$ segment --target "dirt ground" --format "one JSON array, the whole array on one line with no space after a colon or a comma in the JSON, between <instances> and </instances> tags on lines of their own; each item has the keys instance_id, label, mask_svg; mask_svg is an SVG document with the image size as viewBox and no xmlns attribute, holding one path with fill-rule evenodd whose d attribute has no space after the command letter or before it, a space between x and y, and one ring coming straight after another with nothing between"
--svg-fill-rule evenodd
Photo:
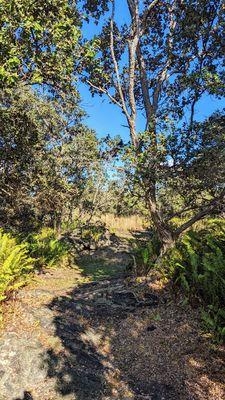
<instances>
[{"instance_id":1,"label":"dirt ground","mask_svg":"<svg viewBox=\"0 0 225 400\"><path fill-rule=\"evenodd\" d=\"M156 280L129 279L124 276L124 267L128 261L125 241L113 248L100 250L77 261L77 265L70 269L59 269L50 271L36 277L35 281L19 292L16 299L5 307L5 322L0 341L0 400L108 400L112 399L161 400L225 400L225 350L223 346L217 346L202 332L198 310L182 304L182 298L173 299L169 290Z\"/></svg>"}]
</instances>

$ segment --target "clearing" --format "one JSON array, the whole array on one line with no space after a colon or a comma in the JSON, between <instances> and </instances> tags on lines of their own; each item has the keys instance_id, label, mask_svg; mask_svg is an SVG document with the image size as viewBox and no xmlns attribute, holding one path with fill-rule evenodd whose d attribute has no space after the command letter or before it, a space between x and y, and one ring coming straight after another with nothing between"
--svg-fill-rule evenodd
<instances>
[{"instance_id":1,"label":"clearing","mask_svg":"<svg viewBox=\"0 0 225 400\"><path fill-rule=\"evenodd\" d=\"M124 274L124 268L129 260L127 253L128 245L126 241L121 239L114 247L101 249L77 261L77 266L70 269L56 269L37 276L34 282L21 290L13 301L6 305L5 314L5 324L0 343L0 400L112 400L116 399L159 400L225 400L225 352L223 346L215 346L201 333L198 311L183 305L181 299L173 299L168 288L163 287L157 280L148 281L126 278Z\"/></svg>"}]
</instances>

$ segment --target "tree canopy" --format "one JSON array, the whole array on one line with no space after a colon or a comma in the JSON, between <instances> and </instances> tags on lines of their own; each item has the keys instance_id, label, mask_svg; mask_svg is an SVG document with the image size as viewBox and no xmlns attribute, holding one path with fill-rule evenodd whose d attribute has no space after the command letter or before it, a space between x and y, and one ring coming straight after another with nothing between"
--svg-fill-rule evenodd
<instances>
[{"instance_id":1,"label":"tree canopy","mask_svg":"<svg viewBox=\"0 0 225 400\"><path fill-rule=\"evenodd\" d=\"M2 87L11 86L15 84L20 80L34 84L45 84L58 89L66 88L71 85L73 78L74 65L75 65L79 47L78 43L80 36L80 20L75 3L71 4L66 0L41 0L37 2L32 2L28 0L0 0L0 31L1 53L0 81Z\"/></svg>"},{"instance_id":2,"label":"tree canopy","mask_svg":"<svg viewBox=\"0 0 225 400\"><path fill-rule=\"evenodd\" d=\"M221 212L224 196L224 112L222 107L205 118L199 118L198 105L210 98L221 99L224 94L225 81L224 68L224 5L220 0L208 1L155 0L151 1L125 0L126 10L123 23L119 17L120 5L116 0L81 1L76 2L64 0L30 2L26 0L14 1L1 0L1 85L2 151L4 162L4 180L7 172L27 177L16 182L34 181L24 170L41 169L49 186L55 185L63 195L52 195L41 202L46 206L52 198L61 210L65 192L70 194L71 205L78 198L89 177L95 186L102 173L97 160L101 157L94 133L83 125L77 83L79 79L88 85L92 95L108 96L109 102L118 106L126 119L130 134L130 143L120 141L109 150L110 158L117 153L126 173L128 185L140 200L145 202L164 250L188 227L205 216ZM43 194L39 177L38 182L29 186L29 195L33 202L35 190ZM141 133L137 129L137 120L140 114L143 125ZM97 32L90 38L93 23L98 26ZM173 217L180 217L179 226L174 227ZM21 149L30 148L31 158L26 151L21 155ZM90 27L88 39L84 36ZM91 161L97 166L90 169ZM14 161L11 166L10 156ZM39 167L35 167L36 160Z\"/></svg>"}]
</instances>

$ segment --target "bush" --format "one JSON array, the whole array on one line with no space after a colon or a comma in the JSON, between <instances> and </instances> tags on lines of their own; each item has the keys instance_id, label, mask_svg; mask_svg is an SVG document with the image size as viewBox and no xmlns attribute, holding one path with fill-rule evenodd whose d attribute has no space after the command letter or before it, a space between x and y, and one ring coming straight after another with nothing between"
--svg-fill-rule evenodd
<instances>
[{"instance_id":1,"label":"bush","mask_svg":"<svg viewBox=\"0 0 225 400\"><path fill-rule=\"evenodd\" d=\"M55 266L65 258L68 254L69 249L66 243L58 239L57 234L55 230L51 228L44 228L38 233L33 234L28 237L30 255L35 258L35 268L51 267Z\"/></svg>"},{"instance_id":2,"label":"bush","mask_svg":"<svg viewBox=\"0 0 225 400\"><path fill-rule=\"evenodd\" d=\"M153 230L151 233L151 240L144 244L137 244L134 250L134 253L136 265L136 269L135 273L140 276L144 276L148 274L151 269L154 268L156 259L158 258L160 251L160 243L155 232Z\"/></svg>"},{"instance_id":3,"label":"bush","mask_svg":"<svg viewBox=\"0 0 225 400\"><path fill-rule=\"evenodd\" d=\"M184 235L173 249L168 252L164 260L164 263L167 276L172 279L174 286L182 287L189 299L194 297L198 299L203 308L203 317L204 325L214 331L217 340L221 341L225 341L225 243L225 220L210 220L207 225L202 223L197 230L191 230Z\"/></svg>"},{"instance_id":4,"label":"bush","mask_svg":"<svg viewBox=\"0 0 225 400\"><path fill-rule=\"evenodd\" d=\"M83 240L89 247L92 245L97 246L100 240L103 239L106 232L106 229L105 224L100 221L97 221L93 223L84 224L80 226L80 234L81 240Z\"/></svg>"},{"instance_id":5,"label":"bush","mask_svg":"<svg viewBox=\"0 0 225 400\"><path fill-rule=\"evenodd\" d=\"M73 240L73 245L77 252L85 250L96 249L100 244L104 244L107 239L107 231L104 223L100 221L88 222L84 220L80 220L77 224L76 229L69 233L69 237Z\"/></svg>"},{"instance_id":6,"label":"bush","mask_svg":"<svg viewBox=\"0 0 225 400\"><path fill-rule=\"evenodd\" d=\"M26 283L28 278L29 274L33 268L34 264L34 260L29 256L28 251L28 247L26 243L22 244L18 244L14 238L0 230L0 301L4 300L8 295L12 291L17 289Z\"/></svg>"}]
</instances>

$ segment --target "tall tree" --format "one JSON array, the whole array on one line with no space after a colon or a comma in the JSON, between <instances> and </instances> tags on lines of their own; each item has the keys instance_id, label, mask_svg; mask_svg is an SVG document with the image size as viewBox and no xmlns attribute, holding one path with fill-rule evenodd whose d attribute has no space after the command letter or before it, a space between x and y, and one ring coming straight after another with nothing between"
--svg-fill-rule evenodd
<instances>
[{"instance_id":1,"label":"tall tree","mask_svg":"<svg viewBox=\"0 0 225 400\"><path fill-rule=\"evenodd\" d=\"M182 232L194 223L208 214L220 212L225 193L224 184L224 113L215 114L202 123L198 120L196 110L200 100L212 96L220 98L224 95L225 82L224 63L224 25L225 9L223 1L193 0L184 1L180 0L167 1L163 0L144 1L136 0L123 0L123 6L127 5L127 21L122 25L117 18L120 11L121 2L102 0L92 2L84 1L83 5L89 18L101 23L102 28L100 34L93 37L89 44L96 53L96 59L88 61L83 79L89 86L92 93L108 96L110 102L118 106L124 115L130 132L131 144L128 151L131 163L130 168L143 189L145 199L162 245L162 252L172 245ZM142 133L137 132L137 116L139 112L143 115L145 126ZM185 222L174 228L171 220L174 215L185 218ZM174 194L179 201L174 200Z\"/></svg>"}]
</instances>

